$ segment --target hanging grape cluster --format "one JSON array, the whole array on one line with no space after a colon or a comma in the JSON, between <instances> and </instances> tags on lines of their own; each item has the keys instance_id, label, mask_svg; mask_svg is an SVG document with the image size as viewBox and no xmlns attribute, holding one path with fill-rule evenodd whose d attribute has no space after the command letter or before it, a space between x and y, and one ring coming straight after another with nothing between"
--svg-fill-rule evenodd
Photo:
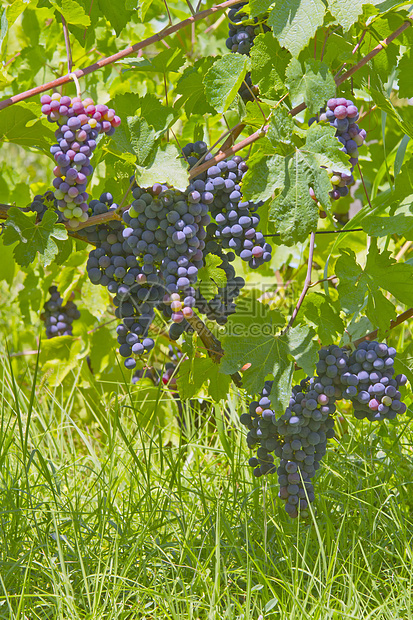
<instances>
[{"instance_id":1,"label":"hanging grape cluster","mask_svg":"<svg viewBox=\"0 0 413 620\"><path fill-rule=\"evenodd\" d=\"M54 195L57 202L57 207L72 228L76 228L80 222L87 222L89 207L87 201L89 197L86 191L88 177L92 174L93 170L90 159L97 145L96 140L100 134L112 135L121 122L115 111L102 104L95 105L91 97L83 100L79 97L72 98L55 93L51 96L45 95L41 96L42 113L46 115L49 121L58 123L58 129L54 132L58 143L49 149L57 164L53 170L55 177L53 184L55 188Z\"/></svg>"},{"instance_id":2,"label":"hanging grape cluster","mask_svg":"<svg viewBox=\"0 0 413 620\"><path fill-rule=\"evenodd\" d=\"M336 200L349 194L349 186L354 185L353 171L358 162L359 153L357 148L362 145L366 137L366 130L360 129L356 122L359 117L358 109L351 100L347 100L344 98L332 98L327 103L327 109L320 114L318 118L314 117L309 120L309 125L316 121L323 122L329 122L336 130L336 136L343 146L340 149L343 153L348 154L350 158L351 170L350 174L332 171L331 180L333 188L330 193L331 199Z\"/></svg>"},{"instance_id":3,"label":"hanging grape cluster","mask_svg":"<svg viewBox=\"0 0 413 620\"><path fill-rule=\"evenodd\" d=\"M141 188L135 183L132 188L133 203L123 214L123 222L115 220L84 228L88 240L98 246L88 254L87 271L92 284L105 286L114 297L115 315L123 321L117 328L119 352L125 359L125 366L129 369L136 368L136 358L150 352L155 343L148 333L158 311L169 324L169 337L176 341L184 332L193 333L191 322L195 309L222 326L235 311L235 300L245 283L242 277L237 277L231 263L237 254L254 269L271 259L271 248L258 229L259 217L256 213L257 205L242 201L241 180L248 168L243 159L237 156L210 168L194 178L184 192L157 183L150 188ZM210 299L206 299L197 285L198 271L204 264L204 252L213 253L221 259L220 265L227 277L227 283ZM211 157L204 141L185 145L182 153L190 167ZM98 200L91 200L89 207L93 215L102 214L118 207L110 194L104 194Z\"/></svg>"},{"instance_id":4,"label":"hanging grape cluster","mask_svg":"<svg viewBox=\"0 0 413 620\"><path fill-rule=\"evenodd\" d=\"M80 313L75 304L71 299L63 306L63 299L60 295L56 286L51 286L49 289L50 298L46 302L40 318L45 323L46 335L48 339L53 338L57 336L72 335L72 322L80 318Z\"/></svg>"},{"instance_id":5,"label":"hanging grape cluster","mask_svg":"<svg viewBox=\"0 0 413 620\"><path fill-rule=\"evenodd\" d=\"M247 443L250 449L258 446L256 454L248 460L256 477L277 473L280 487L279 496L285 503L285 510L292 518L309 516L308 505L315 497L312 481L327 450L327 440L334 437L334 414L336 410L336 401L344 398L351 400L354 407L354 414L357 419L366 418L371 421L391 419L406 412L406 405L402 402L399 387L407 383L406 375L395 375L394 362L396 350L384 343L366 341L359 344L356 350L349 357L345 350L335 345L320 350L316 376L302 380L299 385L294 386L289 404L285 412L278 419L271 406L270 396L273 382L267 381L258 400L250 402L249 413L243 413L240 417L240 422L248 428ZM278 469L274 462L274 455L280 459Z\"/></svg>"},{"instance_id":6,"label":"hanging grape cluster","mask_svg":"<svg viewBox=\"0 0 413 620\"><path fill-rule=\"evenodd\" d=\"M265 23L265 16L261 19L256 17L252 19L242 10L248 3L242 2L233 6L228 12L229 30L226 46L233 53L237 53L249 56L255 38L258 34L270 31L270 29ZM251 73L248 72L243 83L238 91L240 96L245 102L254 100L254 96L258 95L258 87L252 84Z\"/></svg>"}]
</instances>

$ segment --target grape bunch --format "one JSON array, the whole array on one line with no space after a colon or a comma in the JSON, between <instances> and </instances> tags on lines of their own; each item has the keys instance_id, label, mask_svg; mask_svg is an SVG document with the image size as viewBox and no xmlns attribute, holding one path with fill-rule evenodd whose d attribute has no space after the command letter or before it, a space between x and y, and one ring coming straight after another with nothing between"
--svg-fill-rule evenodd
<instances>
[{"instance_id":1,"label":"grape bunch","mask_svg":"<svg viewBox=\"0 0 413 620\"><path fill-rule=\"evenodd\" d=\"M270 28L265 24L263 20L258 18L250 19L247 14L240 10L248 3L242 2L230 8L228 13L229 25L229 35L226 41L226 46L231 52L240 54L249 55L255 38L258 34L270 31ZM248 72L243 83L238 92L244 102L253 101L259 92L258 87L252 84L251 73Z\"/></svg>"},{"instance_id":2,"label":"grape bunch","mask_svg":"<svg viewBox=\"0 0 413 620\"><path fill-rule=\"evenodd\" d=\"M380 421L384 419L394 419L396 415L405 413L406 405L400 401L401 395L397 388L406 384L407 380L404 374L394 377L394 359L396 352L394 348L375 341L361 343L349 357L345 350L335 345L320 350L316 377L303 379L299 385L293 387L290 402L284 414L277 418L271 407L270 395L273 382L267 381L258 401L251 402L248 413L242 413L239 421L248 428L247 444L250 449L258 446L256 455L248 459L256 477L277 472L280 487L279 496L285 503L285 510L292 518L308 516L308 503L313 502L315 498L312 480L326 451L327 441L335 436L333 415L336 411L336 401L344 398L352 401L354 408L354 414L357 419L367 418L371 421ZM279 468L274 463L274 455L280 458Z\"/></svg>"},{"instance_id":3,"label":"grape bunch","mask_svg":"<svg viewBox=\"0 0 413 620\"><path fill-rule=\"evenodd\" d=\"M327 109L320 114L318 119L314 117L309 120L309 125L318 120L322 122L329 122L336 130L336 136L343 146L339 149L350 156L351 174L335 172L332 172L331 181L333 189L330 193L331 199L336 200L349 194L349 186L354 185L353 171L358 162L359 153L357 148L362 145L366 137L366 130L360 129L356 122L359 117L358 109L351 100L347 100L344 98L332 98L327 103Z\"/></svg>"},{"instance_id":4,"label":"grape bunch","mask_svg":"<svg viewBox=\"0 0 413 620\"><path fill-rule=\"evenodd\" d=\"M195 290L195 294L196 308L210 320L214 321L219 325L223 325L227 323L229 316L235 313L236 309L235 299L239 296L240 292L245 285L245 280L241 277L236 275L235 268L229 263L235 258L235 254L231 252L224 254L216 242L211 241L206 244L206 251L214 253L221 258L222 262L218 267L223 269L226 275L227 281L225 287L218 287L218 292L208 299L206 299L199 288Z\"/></svg>"},{"instance_id":5,"label":"grape bunch","mask_svg":"<svg viewBox=\"0 0 413 620\"><path fill-rule=\"evenodd\" d=\"M357 348L350 356L348 372L342 375L341 380L345 387L344 396L352 401L354 408L354 416L358 419L366 418L371 421L380 421L386 419L395 419L398 414L404 414L408 408L401 400L400 386L404 386L407 382L407 377L402 374L394 376L394 359L396 355L396 349L384 343L363 341L359 344Z\"/></svg>"},{"instance_id":6,"label":"grape bunch","mask_svg":"<svg viewBox=\"0 0 413 620\"><path fill-rule=\"evenodd\" d=\"M243 278L237 277L231 263L237 254L255 268L271 258L271 248L257 228L259 217L255 214L257 205L242 201L240 181L248 168L242 158L234 157L200 175L182 192L159 183L145 189L133 184L132 189L133 203L123 214L123 221L113 220L109 222L83 228L88 241L97 245L89 254L87 270L91 283L105 286L114 297L115 314L122 322L117 329L120 356L125 357L125 366L129 369L136 368L136 357L149 353L155 344L149 336L149 329L158 311L169 322L169 338L176 341L184 332L193 333L191 322L195 309L222 326L235 311L235 300L245 283ZM219 288L213 299L206 299L197 285L198 272L204 265L204 251L218 255L227 278L226 286ZM183 154L190 166L211 157L204 141L185 145ZM102 214L118 208L111 194L105 193L97 200L92 200L87 207L90 215ZM218 215L223 215L231 224L229 236ZM211 223L211 214L217 219Z\"/></svg>"},{"instance_id":7,"label":"grape bunch","mask_svg":"<svg viewBox=\"0 0 413 620\"><path fill-rule=\"evenodd\" d=\"M247 14L240 10L247 4L243 2L232 6L228 13L229 25L229 35L226 41L227 48L234 53L249 55L251 49L254 42L255 37L262 32L267 32L271 29L264 23L260 24L258 18L250 19Z\"/></svg>"},{"instance_id":8,"label":"grape bunch","mask_svg":"<svg viewBox=\"0 0 413 620\"><path fill-rule=\"evenodd\" d=\"M53 184L55 188L54 194L57 201L57 207L72 228L76 228L80 222L87 221L89 207L87 203L88 197L86 190L87 180L94 170L89 161L97 145L96 140L100 134L112 135L121 122L113 109L109 109L106 105L95 105L91 98L87 98L82 101L80 97L72 98L55 93L51 96L45 95L41 96L42 113L46 115L50 122L56 122L58 126L55 135L58 143L49 149L57 164L53 170L55 177Z\"/></svg>"},{"instance_id":9,"label":"grape bunch","mask_svg":"<svg viewBox=\"0 0 413 620\"><path fill-rule=\"evenodd\" d=\"M68 335L72 335L72 322L80 318L80 313L75 303L70 300L63 306L63 300L58 291L57 286L51 286L49 289L50 298L46 302L40 319L45 322L46 334L48 339L58 336Z\"/></svg>"},{"instance_id":10,"label":"grape bunch","mask_svg":"<svg viewBox=\"0 0 413 620\"><path fill-rule=\"evenodd\" d=\"M33 201L26 207L22 210L25 212L35 212L37 216L36 219L41 222L45 213L49 210L53 210L57 214L58 218L58 222L63 222L63 215L58 211L57 206L57 201L54 195L53 191L49 190L43 195L38 195L34 196Z\"/></svg>"},{"instance_id":11,"label":"grape bunch","mask_svg":"<svg viewBox=\"0 0 413 620\"><path fill-rule=\"evenodd\" d=\"M246 162L238 155L230 159L224 160L194 178L187 191L190 195L199 194L204 202L209 205L210 212L215 221L209 225L207 229L210 238L220 242L222 248L231 250L254 269L271 260L271 246L266 242L262 233L257 230L260 218L256 211L259 205L242 200L241 180L248 169ZM207 161L212 157L207 151L207 146L204 142L188 143L182 151L190 166L194 166L200 159Z\"/></svg>"}]
</instances>

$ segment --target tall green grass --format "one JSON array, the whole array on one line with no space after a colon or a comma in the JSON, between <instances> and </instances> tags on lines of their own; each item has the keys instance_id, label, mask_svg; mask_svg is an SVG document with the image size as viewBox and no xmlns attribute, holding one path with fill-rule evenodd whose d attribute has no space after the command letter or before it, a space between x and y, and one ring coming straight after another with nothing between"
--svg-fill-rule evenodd
<instances>
[{"instance_id":1,"label":"tall green grass","mask_svg":"<svg viewBox=\"0 0 413 620\"><path fill-rule=\"evenodd\" d=\"M0 618L10 620L220 619L339 620L345 619L406 620L413 618L412 599L412 425L406 416L399 422L378 426L349 420L349 432L332 443L316 482L317 497L310 522L291 521L277 498L276 477L255 480L246 464L249 455L238 419L236 395L227 404L227 414L212 404L201 414L187 402L179 440L170 440L171 434L156 427L146 431L125 386L119 386L119 395L90 398L78 389L74 375L72 390L50 389L35 376L32 364L14 377L6 354L1 361L0 466ZM77 413L83 394L86 405L106 412L106 419L83 423Z\"/></svg>"}]
</instances>

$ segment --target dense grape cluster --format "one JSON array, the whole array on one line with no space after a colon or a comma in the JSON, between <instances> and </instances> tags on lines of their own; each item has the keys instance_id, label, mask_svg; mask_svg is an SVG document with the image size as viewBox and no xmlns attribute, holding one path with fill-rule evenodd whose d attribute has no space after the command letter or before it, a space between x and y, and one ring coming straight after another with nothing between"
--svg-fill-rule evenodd
<instances>
[{"instance_id":1,"label":"dense grape cluster","mask_svg":"<svg viewBox=\"0 0 413 620\"><path fill-rule=\"evenodd\" d=\"M235 310L235 300L245 283L243 278L237 277L231 263L237 254L253 268L271 259L271 248L257 228L260 219L256 214L257 205L242 201L240 181L248 168L241 157L223 161L196 177L183 192L158 183L146 189L133 184L132 189L133 203L123 214L123 219L84 228L88 241L98 246L90 252L86 270L92 283L105 286L114 297L115 313L122 322L117 329L119 352L126 359L125 364L128 369L136 368L136 357L149 352L155 343L148 333L157 311L170 323L169 337L175 341L185 332L193 332L191 321L195 309L222 326ZM196 285L199 269L204 267L204 251L218 255L222 262L220 266L227 276L227 284L208 300ZM185 145L182 153L191 167L202 159L208 160L211 156L204 141ZM97 200L92 200L88 206L88 214L95 215L118 209L110 194L106 193ZM211 213L215 219L211 223Z\"/></svg>"},{"instance_id":2,"label":"dense grape cluster","mask_svg":"<svg viewBox=\"0 0 413 620\"><path fill-rule=\"evenodd\" d=\"M42 220L45 213L49 210L56 212L58 217L58 222L63 222L63 215L58 211L57 206L57 201L54 195L53 191L49 190L43 195L36 195L31 203L26 207L22 210L25 212L35 212L37 217L35 218L39 221Z\"/></svg>"},{"instance_id":3,"label":"dense grape cluster","mask_svg":"<svg viewBox=\"0 0 413 620\"><path fill-rule=\"evenodd\" d=\"M94 170L89 161L97 145L96 140L99 134L112 135L121 122L113 109L109 109L106 105L95 105L91 98L87 98L82 101L80 97L72 98L55 93L51 96L45 95L41 96L42 112L47 116L49 121L58 123L58 128L55 133L58 143L49 149L57 164L53 171L55 176L53 183L55 189L54 193L58 208L73 229L81 222L87 221L89 207L87 203L88 197L86 190L87 180Z\"/></svg>"},{"instance_id":4,"label":"dense grape cluster","mask_svg":"<svg viewBox=\"0 0 413 620\"><path fill-rule=\"evenodd\" d=\"M336 410L336 401L345 398L352 401L356 419L367 418L372 421L395 418L397 414L405 413L406 407L397 388L406 384L407 379L403 374L393 378L395 349L374 341L361 343L349 357L346 351L335 345L320 350L316 376L302 380L299 385L293 387L289 405L283 415L277 418L271 407L270 395L273 382L267 381L258 401L251 402L248 413L243 413L239 420L248 428L247 441L249 449L258 446L256 455L249 460L256 477L277 472L280 487L279 496L285 503L285 510L293 519L299 515L308 517L307 504L314 501L314 489L311 481L320 465L321 460L326 452L327 440L334 437L334 414ZM276 467L273 454L280 458L280 466Z\"/></svg>"},{"instance_id":5,"label":"dense grape cluster","mask_svg":"<svg viewBox=\"0 0 413 620\"><path fill-rule=\"evenodd\" d=\"M405 413L407 408L405 403L401 402L401 394L398 387L406 385L407 379L405 375L394 376L394 359L396 355L396 349L384 343L380 343L375 342L362 342L350 356L348 372L341 376L343 385L346 386L344 396L352 401L354 408L354 414L357 419L366 418L371 421L380 421L384 419L394 419L399 414Z\"/></svg>"},{"instance_id":6,"label":"dense grape cluster","mask_svg":"<svg viewBox=\"0 0 413 620\"><path fill-rule=\"evenodd\" d=\"M228 13L229 25L229 35L226 41L227 48L234 53L249 55L251 49L254 42L255 37L262 32L267 32L271 29L264 23L260 24L258 18L250 19L241 9L247 4L243 2L236 5L232 6Z\"/></svg>"},{"instance_id":7,"label":"dense grape cluster","mask_svg":"<svg viewBox=\"0 0 413 620\"><path fill-rule=\"evenodd\" d=\"M334 189L330 192L331 199L335 200L348 195L350 186L354 183L353 171L358 162L359 153L357 148L364 143L366 132L364 129L360 129L356 122L359 117L358 109L353 102L344 98L332 98L327 103L327 109L320 114L318 119L315 117L310 119L309 125L318 120L322 122L328 121L336 130L336 136L342 145L340 150L350 156L351 174L335 172L332 172L331 181Z\"/></svg>"},{"instance_id":8,"label":"dense grape cluster","mask_svg":"<svg viewBox=\"0 0 413 620\"><path fill-rule=\"evenodd\" d=\"M48 339L58 336L68 335L72 335L72 322L80 318L80 313L75 303L70 300L63 306L63 300L58 291L57 286L51 286L49 289L50 298L46 302L40 319L45 322L46 334Z\"/></svg>"},{"instance_id":9,"label":"dense grape cluster","mask_svg":"<svg viewBox=\"0 0 413 620\"><path fill-rule=\"evenodd\" d=\"M231 250L254 269L271 260L271 246L266 242L262 233L257 230L260 218L256 211L259 205L250 202L244 201L242 196L241 181L248 169L246 162L240 156L236 156L231 159L220 162L216 165L211 167L193 180L187 191L192 195L199 194L204 202L209 205L209 210L215 221L208 226L207 230L211 238L219 242L222 248ZM184 155L188 161L189 165L194 166L201 158L206 162L212 157L207 152L207 146L203 141L186 145L183 150Z\"/></svg>"},{"instance_id":10,"label":"dense grape cluster","mask_svg":"<svg viewBox=\"0 0 413 620\"><path fill-rule=\"evenodd\" d=\"M242 8L248 3L242 2L230 8L228 13L229 25L229 35L226 41L226 46L231 52L240 54L249 55L255 38L258 34L270 31L270 28L265 24L264 20L256 18L250 19L246 13L242 12ZM244 101L253 101L258 94L258 87L252 84L251 73L248 72L243 83L239 89L239 94Z\"/></svg>"}]
</instances>

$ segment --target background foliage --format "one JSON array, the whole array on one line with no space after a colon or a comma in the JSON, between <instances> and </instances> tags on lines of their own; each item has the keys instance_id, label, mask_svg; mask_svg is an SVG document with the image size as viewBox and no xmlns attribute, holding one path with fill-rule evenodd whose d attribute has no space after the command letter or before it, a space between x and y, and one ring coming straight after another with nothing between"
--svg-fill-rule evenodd
<instances>
[{"instance_id":1,"label":"background foliage","mask_svg":"<svg viewBox=\"0 0 413 620\"><path fill-rule=\"evenodd\" d=\"M184 415L171 391L145 380L133 387L116 353L114 308L106 291L89 283L85 267L89 247L48 216L35 228L33 217L15 208L0 210L6 224L0 238L0 322L2 333L3 410L0 438L2 567L0 571L0 617L11 618L244 617L411 618L411 535L409 481L411 477L410 408L403 420L378 427L363 422L354 427L343 405L343 429L320 478L317 522L292 525L277 504L275 485L254 481L245 466L247 458L236 414L243 411L245 394L257 393L270 373L277 379L274 399L280 411L288 401L292 381L313 373L318 345L346 344L377 328L382 339L397 315L413 306L413 212L413 93L412 28L408 26L366 63L365 55L410 20L408 2L335 0L249 1L251 17L267 15L271 31L257 36L249 58L226 51L227 22L223 12L213 13L134 54L83 76L80 81L82 92L115 108L123 123L114 136L100 143L90 193L95 197L108 190L120 203L134 172L142 185L163 181L184 189L189 177L177 155L185 143L203 139L212 147L228 129L241 124L249 168L242 188L246 197L265 202L259 209L264 230L274 247L272 262L253 274L238 260L235 269L249 284L227 330L213 328L226 353L220 366L211 361L197 335L181 344L187 359L180 364L178 384ZM149 37L209 6L193 7L188 2L151 0L19 0L3 3L0 34L1 85L4 100L68 74L62 15L69 30L74 70L85 67ZM35 95L0 110L0 197L3 204L22 208L51 187L53 164L48 150L55 138ZM351 195L331 204L326 168L349 169L331 128L315 124L308 128L308 121L335 93L356 101L367 136ZM50 284L56 283L66 301L74 291L81 316L72 335L41 342L41 312ZM412 383L411 325L408 320L387 335L398 351L398 368ZM281 336L304 285L310 232L335 232L317 235L312 263L312 282L293 327ZM161 317L155 325L156 346L147 364L163 366L168 359L168 339ZM249 70L260 93L259 100L245 104L236 93ZM251 364L243 373L243 390L233 388L229 375ZM76 85L68 81L58 91L74 96ZM358 68L348 80L339 81L351 67ZM308 187L315 189L319 204L310 198ZM255 335L242 336L254 325L259 327ZM203 278L215 277L213 264Z\"/></svg>"}]
</instances>

